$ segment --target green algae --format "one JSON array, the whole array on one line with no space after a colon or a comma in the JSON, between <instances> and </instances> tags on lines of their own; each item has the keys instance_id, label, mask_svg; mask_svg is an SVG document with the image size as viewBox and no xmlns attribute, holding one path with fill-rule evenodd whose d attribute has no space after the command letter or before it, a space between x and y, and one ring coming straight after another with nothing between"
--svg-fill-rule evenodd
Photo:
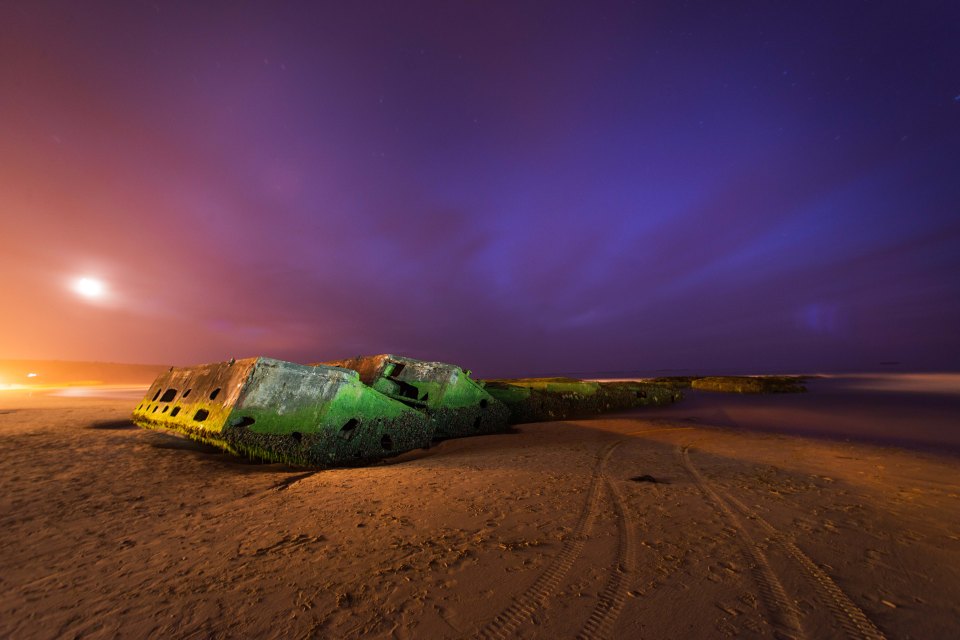
<instances>
[{"instance_id":1,"label":"green algae","mask_svg":"<svg viewBox=\"0 0 960 640\"><path fill-rule=\"evenodd\" d=\"M678 391L659 385L636 381L616 381L610 382L588 381L566 378L527 378L523 379L492 379L483 381L486 390L509 408L511 423L539 422L591 416L613 411L620 411L646 406L654 406L672 403L680 399L681 395Z\"/></svg>"},{"instance_id":2,"label":"green algae","mask_svg":"<svg viewBox=\"0 0 960 640\"><path fill-rule=\"evenodd\" d=\"M356 371L360 380L382 394L423 412L430 419L436 438L460 437L501 432L508 427L509 410L479 384L471 378L469 372L456 365L441 362L427 361L391 354L381 354L323 363Z\"/></svg>"},{"instance_id":3,"label":"green algae","mask_svg":"<svg viewBox=\"0 0 960 640\"><path fill-rule=\"evenodd\" d=\"M801 393L806 391L805 378L793 376L713 376L693 379L690 386L694 389L732 393L769 394L774 393Z\"/></svg>"},{"instance_id":4,"label":"green algae","mask_svg":"<svg viewBox=\"0 0 960 640\"><path fill-rule=\"evenodd\" d=\"M424 415L367 387L353 371L331 367L312 367L264 358L251 359L179 369L173 368L159 377L133 415L134 423L147 428L176 432L235 454L263 460L313 466L335 466L376 460L428 445L433 436L433 427Z\"/></svg>"}]
</instances>

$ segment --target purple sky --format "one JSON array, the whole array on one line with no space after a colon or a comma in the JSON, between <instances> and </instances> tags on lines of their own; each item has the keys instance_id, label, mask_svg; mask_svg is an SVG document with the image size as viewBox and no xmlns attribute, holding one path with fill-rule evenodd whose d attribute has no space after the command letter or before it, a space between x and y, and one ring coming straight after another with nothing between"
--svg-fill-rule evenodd
<instances>
[{"instance_id":1,"label":"purple sky","mask_svg":"<svg viewBox=\"0 0 960 640\"><path fill-rule=\"evenodd\" d=\"M743 371L876 369L881 361L900 361L906 369L960 369L960 5L954 2L345 2L24 2L0 2L0 357L85 359L184 364L261 354L303 362L383 351L457 362L484 375L674 369ZM87 302L69 289L80 275L102 279L109 295Z\"/></svg>"}]
</instances>

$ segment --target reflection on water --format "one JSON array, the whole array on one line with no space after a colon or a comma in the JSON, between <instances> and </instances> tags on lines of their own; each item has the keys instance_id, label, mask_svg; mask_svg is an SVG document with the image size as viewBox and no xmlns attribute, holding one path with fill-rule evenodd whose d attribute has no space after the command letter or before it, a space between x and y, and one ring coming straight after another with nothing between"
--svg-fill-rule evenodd
<instances>
[{"instance_id":1,"label":"reflection on water","mask_svg":"<svg viewBox=\"0 0 960 640\"><path fill-rule=\"evenodd\" d=\"M62 387L49 390L48 395L60 397L89 398L118 399L126 399L137 400L143 397L150 385L134 386L124 386L102 385L100 386L88 386Z\"/></svg>"},{"instance_id":2,"label":"reflection on water","mask_svg":"<svg viewBox=\"0 0 960 640\"><path fill-rule=\"evenodd\" d=\"M840 439L847 439L914 448L960 453L960 374L867 374L818 376L808 381L808 394L739 395L686 389L684 400L674 405L652 409L641 409L631 413L639 417L655 417L704 425Z\"/></svg>"},{"instance_id":3,"label":"reflection on water","mask_svg":"<svg viewBox=\"0 0 960 640\"><path fill-rule=\"evenodd\" d=\"M840 387L852 390L890 391L894 392L960 395L960 373L915 373L913 374L867 374L825 375L821 378L832 380Z\"/></svg>"}]
</instances>

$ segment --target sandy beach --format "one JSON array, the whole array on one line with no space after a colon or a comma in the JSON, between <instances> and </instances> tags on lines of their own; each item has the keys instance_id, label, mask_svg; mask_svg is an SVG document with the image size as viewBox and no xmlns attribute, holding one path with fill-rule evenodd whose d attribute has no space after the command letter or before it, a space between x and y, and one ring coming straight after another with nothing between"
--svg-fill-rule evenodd
<instances>
[{"instance_id":1,"label":"sandy beach","mask_svg":"<svg viewBox=\"0 0 960 640\"><path fill-rule=\"evenodd\" d=\"M960 640L960 1L727 2L713 0L497 2L212 2L0 0L0 640L726 640Z\"/></svg>"},{"instance_id":2,"label":"sandy beach","mask_svg":"<svg viewBox=\"0 0 960 640\"><path fill-rule=\"evenodd\" d=\"M245 461L173 436L139 429L128 422L138 389L58 395L8 391L0 395L0 518L0 636L12 638L361 638L610 638L743 637L768 638L942 638L956 636L960 607L960 461L956 453L955 395L929 395L847 380L812 382L810 393L788 398L693 394L674 407L586 420L520 425L512 433L452 440L368 468L316 471Z\"/></svg>"}]
</instances>

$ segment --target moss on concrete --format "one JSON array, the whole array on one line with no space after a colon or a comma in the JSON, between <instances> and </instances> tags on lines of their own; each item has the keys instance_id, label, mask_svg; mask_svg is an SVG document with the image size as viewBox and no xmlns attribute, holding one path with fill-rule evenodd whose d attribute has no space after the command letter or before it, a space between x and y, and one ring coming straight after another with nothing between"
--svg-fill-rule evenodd
<instances>
[{"instance_id":1,"label":"moss on concrete","mask_svg":"<svg viewBox=\"0 0 960 640\"><path fill-rule=\"evenodd\" d=\"M690 386L695 389L721 392L762 394L773 393L800 393L806 391L803 378L791 376L714 376L693 379Z\"/></svg>"},{"instance_id":2,"label":"moss on concrete","mask_svg":"<svg viewBox=\"0 0 960 640\"><path fill-rule=\"evenodd\" d=\"M433 436L433 426L423 414L377 392L362 383L355 372L331 367L311 367L264 358L251 359L170 370L158 378L133 415L134 422L146 428L176 432L236 454L263 460L322 467L359 463L387 457L428 445Z\"/></svg>"},{"instance_id":3,"label":"moss on concrete","mask_svg":"<svg viewBox=\"0 0 960 640\"><path fill-rule=\"evenodd\" d=\"M169 370L158 377L132 417L142 427L176 432L239 455L264 460L319 467L366 463L429 445L431 439L494 433L505 430L508 424L577 418L646 406L667 404L680 400L682 388L741 393L780 393L805 391L802 378L783 376L666 377L647 381L600 382L557 377L473 381L468 372L455 365L386 354L307 366L265 358L255 358Z\"/></svg>"},{"instance_id":4,"label":"moss on concrete","mask_svg":"<svg viewBox=\"0 0 960 640\"><path fill-rule=\"evenodd\" d=\"M430 419L436 438L449 438L500 432L507 429L509 410L470 377L470 372L454 364L419 360L391 354L381 354L372 356L360 356L351 359L327 362L326 365L346 368L357 372L361 381L383 394L425 413Z\"/></svg>"},{"instance_id":5,"label":"moss on concrete","mask_svg":"<svg viewBox=\"0 0 960 640\"><path fill-rule=\"evenodd\" d=\"M658 385L673 389L684 389L691 388L692 382L698 377L690 376L666 376L653 378L649 382Z\"/></svg>"},{"instance_id":6,"label":"moss on concrete","mask_svg":"<svg viewBox=\"0 0 960 640\"><path fill-rule=\"evenodd\" d=\"M628 381L618 382L606 382L586 381L567 378L530 378L526 379L493 379L483 381L487 391L510 409L510 422L519 423L559 420L595 415L611 411L620 411L645 406L667 404L680 400L680 393L665 387L648 383Z\"/></svg>"},{"instance_id":7,"label":"moss on concrete","mask_svg":"<svg viewBox=\"0 0 960 640\"><path fill-rule=\"evenodd\" d=\"M796 376L673 376L653 378L652 383L675 389L691 388L721 392L736 393L788 393L805 392L805 378Z\"/></svg>"}]
</instances>

